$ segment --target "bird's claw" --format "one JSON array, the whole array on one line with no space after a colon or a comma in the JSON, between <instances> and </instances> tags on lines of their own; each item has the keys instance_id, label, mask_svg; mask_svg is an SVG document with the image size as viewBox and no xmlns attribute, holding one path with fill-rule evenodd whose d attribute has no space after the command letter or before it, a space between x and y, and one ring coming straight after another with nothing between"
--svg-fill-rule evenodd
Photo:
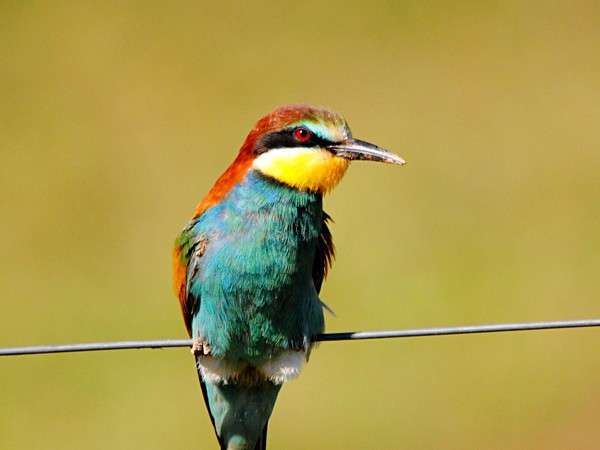
<instances>
[{"instance_id":1,"label":"bird's claw","mask_svg":"<svg viewBox=\"0 0 600 450\"><path fill-rule=\"evenodd\" d=\"M198 338L194 338L191 349L191 353L196 356L200 355L201 356L211 356L211 348L207 342L203 339Z\"/></svg>"}]
</instances>

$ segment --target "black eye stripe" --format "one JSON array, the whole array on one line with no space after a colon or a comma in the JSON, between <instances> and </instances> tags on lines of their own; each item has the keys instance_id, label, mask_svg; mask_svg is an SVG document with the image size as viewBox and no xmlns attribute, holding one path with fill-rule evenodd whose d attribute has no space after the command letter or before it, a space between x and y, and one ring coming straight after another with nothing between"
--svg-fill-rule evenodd
<instances>
[{"instance_id":1,"label":"black eye stripe","mask_svg":"<svg viewBox=\"0 0 600 450\"><path fill-rule=\"evenodd\" d=\"M336 143L322 138L321 138L307 129L310 133L310 138L305 141L298 141L294 136L295 131L299 128L305 128L303 127L293 127L269 133L261 137L257 142L254 149L255 154L261 154L275 148L310 147L325 147Z\"/></svg>"}]
</instances>

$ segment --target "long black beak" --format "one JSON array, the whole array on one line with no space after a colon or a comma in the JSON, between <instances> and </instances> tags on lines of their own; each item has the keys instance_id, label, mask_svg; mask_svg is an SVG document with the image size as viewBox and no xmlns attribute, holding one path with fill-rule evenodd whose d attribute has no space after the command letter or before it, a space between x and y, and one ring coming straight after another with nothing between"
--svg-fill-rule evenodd
<instances>
[{"instance_id":1,"label":"long black beak","mask_svg":"<svg viewBox=\"0 0 600 450\"><path fill-rule=\"evenodd\" d=\"M350 160L364 160L375 161L393 164L404 165L405 161L397 155L375 145L357 139L349 138L343 142L326 147L331 152L340 157Z\"/></svg>"}]
</instances>

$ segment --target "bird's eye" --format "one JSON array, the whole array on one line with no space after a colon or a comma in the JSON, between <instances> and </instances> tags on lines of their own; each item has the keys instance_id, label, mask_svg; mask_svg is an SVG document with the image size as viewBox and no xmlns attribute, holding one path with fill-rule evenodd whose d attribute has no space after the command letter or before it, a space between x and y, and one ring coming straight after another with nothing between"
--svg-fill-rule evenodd
<instances>
[{"instance_id":1,"label":"bird's eye","mask_svg":"<svg viewBox=\"0 0 600 450\"><path fill-rule=\"evenodd\" d=\"M311 136L311 134L307 129L303 128L299 128L295 130L294 135L296 139L297 140L301 142L305 142L309 140Z\"/></svg>"}]
</instances>

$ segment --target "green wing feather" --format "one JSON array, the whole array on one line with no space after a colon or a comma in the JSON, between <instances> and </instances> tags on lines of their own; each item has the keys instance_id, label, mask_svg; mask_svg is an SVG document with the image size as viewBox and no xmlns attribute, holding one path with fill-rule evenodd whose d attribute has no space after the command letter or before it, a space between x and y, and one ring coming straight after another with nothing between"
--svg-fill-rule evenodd
<instances>
[{"instance_id":1,"label":"green wing feather","mask_svg":"<svg viewBox=\"0 0 600 450\"><path fill-rule=\"evenodd\" d=\"M327 213L323 212L323 218L321 230L313 267L313 279L317 292L320 292L322 284L332 264L335 257L335 247L333 243L333 238L328 226L328 222L332 222L331 218Z\"/></svg>"}]
</instances>

